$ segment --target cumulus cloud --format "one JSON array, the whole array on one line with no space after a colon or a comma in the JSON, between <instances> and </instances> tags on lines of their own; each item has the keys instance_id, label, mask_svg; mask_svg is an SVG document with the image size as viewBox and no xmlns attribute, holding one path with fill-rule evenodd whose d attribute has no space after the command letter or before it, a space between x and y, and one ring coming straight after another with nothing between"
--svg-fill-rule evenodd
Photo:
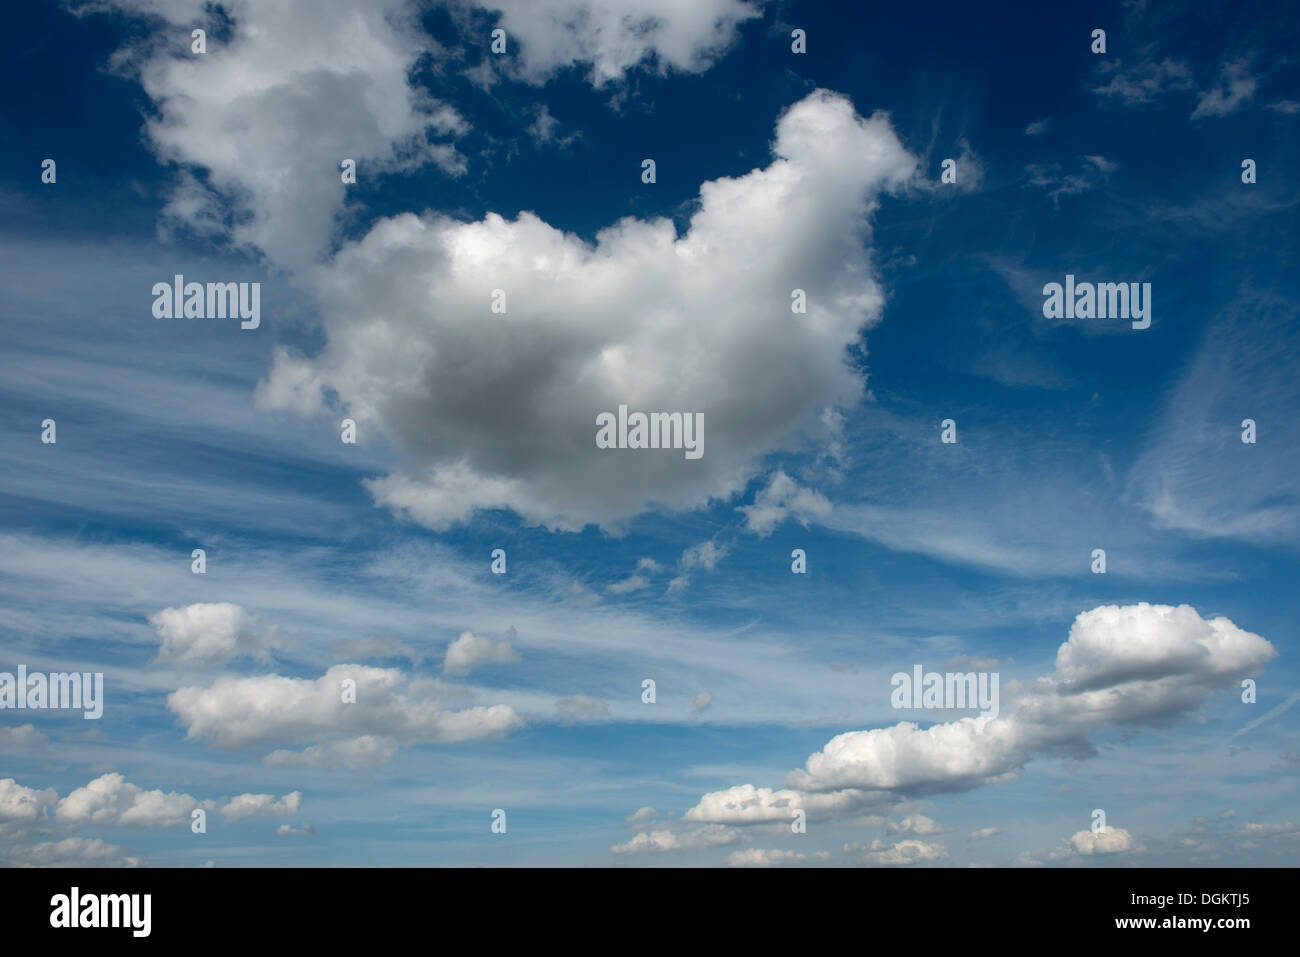
<instances>
[{"instance_id":1,"label":"cumulus cloud","mask_svg":"<svg viewBox=\"0 0 1300 957\"><path fill-rule=\"evenodd\" d=\"M947 850L943 846L914 839L906 839L892 844L878 840L874 841L869 845L857 844L846 844L843 849L846 855L857 858L866 863L878 866L901 866L938 861L947 856Z\"/></svg>"},{"instance_id":2,"label":"cumulus cloud","mask_svg":"<svg viewBox=\"0 0 1300 957\"><path fill-rule=\"evenodd\" d=\"M707 794L683 816L685 820L703 823L756 824L792 820L794 810L802 810L812 820L840 817L859 810L886 797L880 793L847 789L831 793L807 793L790 789L761 788L746 784Z\"/></svg>"},{"instance_id":3,"label":"cumulus cloud","mask_svg":"<svg viewBox=\"0 0 1300 957\"><path fill-rule=\"evenodd\" d=\"M636 824L651 820L657 816L657 811L652 807L648 806L644 806L626 819L629 824Z\"/></svg>"},{"instance_id":4,"label":"cumulus cloud","mask_svg":"<svg viewBox=\"0 0 1300 957\"><path fill-rule=\"evenodd\" d=\"M935 821L923 815L913 814L905 817L898 821L890 821L887 825L887 831L891 834L911 834L922 836L942 833L944 829Z\"/></svg>"},{"instance_id":5,"label":"cumulus cloud","mask_svg":"<svg viewBox=\"0 0 1300 957\"><path fill-rule=\"evenodd\" d=\"M475 636L467 630L449 645L445 654L443 666L444 672L451 675L466 675L481 665L488 663L508 663L518 661L519 657L509 640L496 641L487 637Z\"/></svg>"},{"instance_id":6,"label":"cumulus cloud","mask_svg":"<svg viewBox=\"0 0 1300 957\"><path fill-rule=\"evenodd\" d=\"M214 810L214 802L201 802L188 794L143 789L129 782L119 773L105 774L74 790L58 802L54 815L58 823L71 826L90 824L142 828L188 826L194 809Z\"/></svg>"},{"instance_id":7,"label":"cumulus cloud","mask_svg":"<svg viewBox=\"0 0 1300 957\"><path fill-rule=\"evenodd\" d=\"M914 722L838 735L786 779L787 789L775 790L744 785L705 795L685 818L703 823L737 824L776 820L794 806L838 815L884 795L898 796L969 789L1008 778L1038 754L1092 754L1091 736L1107 728L1128 728L1166 722L1199 707L1213 691L1233 686L1238 676L1253 672L1277 654L1271 643L1223 618L1204 620L1191 607L1142 604L1124 607L1104 606L1077 615L1067 641L1058 648L1054 673L1024 685L1008 684L1000 718L970 717L922 729Z\"/></svg>"},{"instance_id":8,"label":"cumulus cloud","mask_svg":"<svg viewBox=\"0 0 1300 957\"><path fill-rule=\"evenodd\" d=\"M729 552L729 546L718 543L715 539L710 539L688 548L683 551L677 566L678 574L669 581L667 591L670 594L678 593L687 587L691 580L691 572L699 570L713 571L718 563Z\"/></svg>"},{"instance_id":9,"label":"cumulus cloud","mask_svg":"<svg viewBox=\"0 0 1300 957\"><path fill-rule=\"evenodd\" d=\"M506 705L476 706L460 710L448 709L449 689L440 682L411 678L398 669L382 669L351 664L334 666L316 680L269 675L243 678L223 677L206 687L189 686L168 695L167 707L178 716L190 739L206 739L219 748L241 748L273 741L314 741L330 747L302 753L299 763L324 762L325 758L365 752L389 753L384 743L454 742L499 737L523 724L514 709ZM355 702L344 702L344 681L355 681ZM284 753L275 753L274 764L292 764L296 761ZM382 740L363 744L355 741L368 735ZM328 744L339 739L354 739L354 745Z\"/></svg>"},{"instance_id":10,"label":"cumulus cloud","mask_svg":"<svg viewBox=\"0 0 1300 957\"><path fill-rule=\"evenodd\" d=\"M237 657L245 656L265 660L279 642L279 632L274 627L258 628L249 614L241 606L229 603L199 603L175 608L166 608L150 616L149 620L161 639L158 661L179 666L208 667L222 665Z\"/></svg>"},{"instance_id":11,"label":"cumulus cloud","mask_svg":"<svg viewBox=\"0 0 1300 957\"><path fill-rule=\"evenodd\" d=\"M0 836L11 834L31 826L43 819L48 808L54 806L58 799L57 792L53 789L38 790L19 785L14 778L0 779Z\"/></svg>"},{"instance_id":12,"label":"cumulus cloud","mask_svg":"<svg viewBox=\"0 0 1300 957\"><path fill-rule=\"evenodd\" d=\"M832 511L832 505L821 493L802 487L782 470L777 470L770 477L767 484L755 494L754 504L738 508L744 515L747 528L760 537L766 537L782 522L788 517L793 518L806 528L811 520L824 520Z\"/></svg>"},{"instance_id":13,"label":"cumulus cloud","mask_svg":"<svg viewBox=\"0 0 1300 957\"><path fill-rule=\"evenodd\" d=\"M108 773L71 792L54 806L53 813L57 823L72 827L88 825L152 828L189 826L193 810L215 811L228 820L238 820L261 815L289 815L297 813L302 798L298 791L278 799L268 794L240 794L225 801L201 800L183 793L143 789L129 782L119 773Z\"/></svg>"},{"instance_id":14,"label":"cumulus cloud","mask_svg":"<svg viewBox=\"0 0 1300 957\"><path fill-rule=\"evenodd\" d=\"M345 193L338 165L344 157L356 160L360 176L432 162L455 175L466 163L452 143L468 126L455 110L407 82L414 65L437 44L419 30L416 6L406 0L285 0L271 4L245 0L226 0L220 6L232 24L225 36L212 5L190 0L160 5L152 0L116 0L111 5L131 14L165 19L145 41L120 52L115 61L120 70L137 77L157 109L147 122L147 137L162 160L204 170L205 182L183 175L167 209L168 216L209 234L223 227L236 244L261 250L278 264L292 268L308 267L329 243ZM195 57L189 50L189 30L197 25L208 28L207 54ZM218 211L214 192L228 205L229 216Z\"/></svg>"},{"instance_id":15,"label":"cumulus cloud","mask_svg":"<svg viewBox=\"0 0 1300 957\"><path fill-rule=\"evenodd\" d=\"M626 594L644 589L649 586L650 580L641 574L633 574L627 578L609 585L605 589L606 593L617 595Z\"/></svg>"},{"instance_id":16,"label":"cumulus cloud","mask_svg":"<svg viewBox=\"0 0 1300 957\"><path fill-rule=\"evenodd\" d=\"M477 509L511 508L528 522L571 531L593 523L612 529L649 508L688 509L741 492L767 452L801 444L824 407L856 403L864 389L844 352L881 314L883 300L863 238L881 192L906 185L916 166L883 114L863 120L845 97L820 89L780 116L769 166L701 185L697 210L681 236L670 219L624 219L600 231L592 245L529 214L464 223L448 216L403 214L382 220L318 274L327 340L322 353L310 358L282 351L257 393L261 406L306 411L323 408L327 391L355 418L382 432L406 454L399 470L366 483L376 501L436 530L466 519ZM700 412L704 415L704 456L690 461L677 450L606 450L595 447L596 416L622 404L633 410ZM808 291L807 315L790 314L791 289ZM496 288L507 294L505 315L489 309ZM768 387L755 392L752 384L761 374Z\"/></svg>"},{"instance_id":17,"label":"cumulus cloud","mask_svg":"<svg viewBox=\"0 0 1300 957\"><path fill-rule=\"evenodd\" d=\"M1283 823L1279 822L1264 823L1256 822L1247 822L1242 829L1244 832L1254 834L1272 834L1292 832L1293 836L1296 829L1295 823L1287 822Z\"/></svg>"},{"instance_id":18,"label":"cumulus cloud","mask_svg":"<svg viewBox=\"0 0 1300 957\"><path fill-rule=\"evenodd\" d=\"M986 827L970 832L968 839L972 841L984 840L993 836L999 833L999 829L995 827Z\"/></svg>"},{"instance_id":19,"label":"cumulus cloud","mask_svg":"<svg viewBox=\"0 0 1300 957\"><path fill-rule=\"evenodd\" d=\"M1078 854L1085 856L1118 853L1133 850L1137 847L1132 834L1123 828L1105 827L1098 831L1084 830L1078 832L1070 837L1068 843Z\"/></svg>"},{"instance_id":20,"label":"cumulus cloud","mask_svg":"<svg viewBox=\"0 0 1300 957\"><path fill-rule=\"evenodd\" d=\"M699 568L710 570L716 568L717 563L727 553L727 547L718 545L714 540L707 540L684 551L681 560L681 567L688 570Z\"/></svg>"},{"instance_id":21,"label":"cumulus cloud","mask_svg":"<svg viewBox=\"0 0 1300 957\"><path fill-rule=\"evenodd\" d=\"M731 828L720 826L709 826L690 831L681 832L668 829L663 829L639 833L629 841L611 847L611 852L618 854L631 854L690 850L727 845L739 841L742 834Z\"/></svg>"},{"instance_id":22,"label":"cumulus cloud","mask_svg":"<svg viewBox=\"0 0 1300 957\"><path fill-rule=\"evenodd\" d=\"M693 701L692 714L701 714L711 706L713 701L711 692L703 691L696 694Z\"/></svg>"},{"instance_id":23,"label":"cumulus cloud","mask_svg":"<svg viewBox=\"0 0 1300 957\"><path fill-rule=\"evenodd\" d=\"M631 69L640 67L658 72L703 72L737 40L739 24L760 16L761 3L744 0L706 0L666 4L659 0L476 0L474 5L500 14L498 23L519 46L511 57L492 58L512 76L539 85L560 70L579 65L593 84L600 87L619 79Z\"/></svg>"},{"instance_id":24,"label":"cumulus cloud","mask_svg":"<svg viewBox=\"0 0 1300 957\"><path fill-rule=\"evenodd\" d=\"M218 809L221 815L230 820L240 820L257 816L284 816L296 814L301 806L301 793L296 791L277 799L271 794L243 794L233 798Z\"/></svg>"},{"instance_id":25,"label":"cumulus cloud","mask_svg":"<svg viewBox=\"0 0 1300 957\"><path fill-rule=\"evenodd\" d=\"M123 856L122 848L97 838L69 837L58 841L43 842L27 847L15 847L6 852L7 862L10 866L63 868L80 867L137 867L140 862L138 858Z\"/></svg>"},{"instance_id":26,"label":"cumulus cloud","mask_svg":"<svg viewBox=\"0 0 1300 957\"><path fill-rule=\"evenodd\" d=\"M726 858L726 865L732 867L770 867L786 863L804 861L809 857L801 852L778 849L747 848L733 852ZM830 856L825 852L820 852L813 855L814 859L823 860Z\"/></svg>"},{"instance_id":27,"label":"cumulus cloud","mask_svg":"<svg viewBox=\"0 0 1300 957\"><path fill-rule=\"evenodd\" d=\"M287 824L282 824L276 828L277 835L285 836L292 835L300 835L315 836L317 832L316 828L310 824L306 824L299 828L295 828L291 825Z\"/></svg>"}]
</instances>

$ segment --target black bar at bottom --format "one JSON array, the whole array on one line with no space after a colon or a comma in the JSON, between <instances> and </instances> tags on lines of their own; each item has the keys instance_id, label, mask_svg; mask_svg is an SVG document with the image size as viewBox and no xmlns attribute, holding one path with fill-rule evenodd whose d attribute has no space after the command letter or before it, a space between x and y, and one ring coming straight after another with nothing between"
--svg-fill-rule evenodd
<instances>
[{"instance_id":1,"label":"black bar at bottom","mask_svg":"<svg viewBox=\"0 0 1300 957\"><path fill-rule=\"evenodd\" d=\"M390 934L432 931L445 947L445 931L458 926L481 946L514 936L540 941L561 933L576 943L600 929L615 935L605 942L642 939L669 949L710 939L749 940L769 947L788 934L792 940L838 937L846 932L865 946L880 932L905 931L923 943L992 941L1024 931L1063 935L1069 940L1105 938L1149 943L1198 940L1219 947L1286 934L1293 869L795 869L785 870L651 869L276 869L0 870L0 904L6 945L29 939L137 943L309 943L380 945Z\"/></svg>"}]
</instances>

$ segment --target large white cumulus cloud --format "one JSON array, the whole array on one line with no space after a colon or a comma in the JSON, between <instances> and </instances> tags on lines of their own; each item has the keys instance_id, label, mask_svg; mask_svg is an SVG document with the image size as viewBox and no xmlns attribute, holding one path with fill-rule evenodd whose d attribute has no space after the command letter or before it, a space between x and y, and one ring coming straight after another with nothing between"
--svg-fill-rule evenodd
<instances>
[{"instance_id":1,"label":"large white cumulus cloud","mask_svg":"<svg viewBox=\"0 0 1300 957\"><path fill-rule=\"evenodd\" d=\"M884 115L861 118L845 97L817 90L779 117L770 166L701 185L698 209L681 237L669 219L618 221L589 244L526 213L510 221L493 214L478 222L408 214L384 219L319 273L329 342L318 357L281 355L258 393L261 405L305 412L320 408L327 389L364 428L379 429L409 455L405 469L369 483L376 500L436 529L467 518L476 508L512 508L529 522L570 530L595 522L609 528L650 507L688 508L740 491L767 452L796 444L823 407L857 401L864 384L846 362L846 350L880 314L883 301L863 240L880 192L905 184L916 167ZM596 416L623 403L636 410L704 413L704 456L688 461L680 450L601 450L595 446ZM807 315L790 310L793 289L808 293ZM488 307L496 289L506 292L506 314L493 314Z\"/></svg>"},{"instance_id":2,"label":"large white cumulus cloud","mask_svg":"<svg viewBox=\"0 0 1300 957\"><path fill-rule=\"evenodd\" d=\"M690 228L680 237L671 219L620 219L587 243L525 212L510 221L492 213L476 222L413 212L376 221L363 238L332 254L346 194L338 162L355 158L362 176L434 162L455 175L471 161L459 148L470 127L458 111L413 82L418 74L438 83L468 62L479 28L500 20L513 40L503 70L536 83L575 63L599 86L637 68L703 70L724 51L760 5L742 0L534 0L455 3L464 49L446 49L421 29L419 5L409 0L230 0L217 8L195 1L108 0L78 4L80 10L119 8L146 18L152 29L118 58L154 102L146 132L157 154L181 168L165 218L257 250L319 297L327 343L317 356L280 353L256 395L260 406L309 414L329 405L359 421L362 445L381 433L405 454L400 469L369 483L375 501L440 529L488 508L511 508L528 522L566 530L596 523L610 530L648 508L688 509L740 492L768 453L801 445L825 407L855 403L864 385L846 363L846 349L880 316L884 295L872 276L867 223L881 193L907 183L917 166L883 115L862 119L845 97L817 90L780 116L768 167L702 184ZM624 404L635 410L704 414L703 459L686 460L679 450L612 451L595 448L596 416ZM207 54L191 54L189 31L199 25L209 30ZM807 291L807 315L790 311L793 289ZM495 289L507 293L506 315L488 309ZM629 189L652 189L632 166Z\"/></svg>"}]
</instances>

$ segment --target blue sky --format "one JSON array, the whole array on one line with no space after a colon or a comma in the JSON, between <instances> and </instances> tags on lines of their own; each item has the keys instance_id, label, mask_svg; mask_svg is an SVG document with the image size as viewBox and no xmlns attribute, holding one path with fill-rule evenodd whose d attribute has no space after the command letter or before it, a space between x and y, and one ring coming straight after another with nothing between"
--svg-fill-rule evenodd
<instances>
[{"instance_id":1,"label":"blue sky","mask_svg":"<svg viewBox=\"0 0 1300 957\"><path fill-rule=\"evenodd\" d=\"M668 14L645 0L225 4L122 2L24 5L3 40L0 424L0 670L104 672L106 712L0 712L0 857L6 864L1048 866L1292 865L1300 851L1295 650L1297 334L1297 12L1264 4L1094 4L988 10L707 0ZM595 414L618 406L704 413L705 454L594 447ZM179 273L195 281L260 282L262 323L154 318L152 286ZM1000 675L1000 716L893 708L890 676L913 669ZM1152 321L1045 319L1042 287L1070 274L1082 281L1151 283ZM341 183L341 159L357 159L357 183ZM191 833L192 809L209 811L207 833ZM806 289L808 313L791 312L791 289ZM341 419L357 422L357 444L340 442Z\"/></svg>"}]
</instances>

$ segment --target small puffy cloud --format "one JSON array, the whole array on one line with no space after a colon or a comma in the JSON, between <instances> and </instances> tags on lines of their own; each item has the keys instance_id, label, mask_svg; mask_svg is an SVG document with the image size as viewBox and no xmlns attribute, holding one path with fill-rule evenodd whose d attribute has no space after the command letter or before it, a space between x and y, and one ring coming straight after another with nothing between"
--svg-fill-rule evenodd
<instances>
[{"instance_id":1,"label":"small puffy cloud","mask_svg":"<svg viewBox=\"0 0 1300 957\"><path fill-rule=\"evenodd\" d=\"M648 587L650 583L649 579L639 574L633 574L627 578L609 585L605 589L607 593L618 595L642 590Z\"/></svg>"},{"instance_id":2,"label":"small puffy cloud","mask_svg":"<svg viewBox=\"0 0 1300 957\"><path fill-rule=\"evenodd\" d=\"M690 583L690 572L703 569L711 572L729 550L728 546L719 544L711 539L685 549L678 562L679 574L669 581L667 590L668 594L675 594L686 588Z\"/></svg>"},{"instance_id":3,"label":"small puffy cloud","mask_svg":"<svg viewBox=\"0 0 1300 957\"><path fill-rule=\"evenodd\" d=\"M725 861L728 867L770 867L782 864L807 860L807 856L803 853L779 849L770 849L748 848L730 853Z\"/></svg>"},{"instance_id":4,"label":"small puffy cloud","mask_svg":"<svg viewBox=\"0 0 1300 957\"><path fill-rule=\"evenodd\" d=\"M685 820L703 823L734 825L792 821L793 810L803 810L811 820L839 817L858 811L880 798L879 794L848 789L826 794L810 793L789 789L760 788L747 784L708 794L684 814Z\"/></svg>"},{"instance_id":5,"label":"small puffy cloud","mask_svg":"<svg viewBox=\"0 0 1300 957\"><path fill-rule=\"evenodd\" d=\"M55 805L58 799L57 792L53 789L38 790L19 785L14 778L0 779L0 836L23 830L44 819L47 810Z\"/></svg>"},{"instance_id":6,"label":"small puffy cloud","mask_svg":"<svg viewBox=\"0 0 1300 957\"><path fill-rule=\"evenodd\" d=\"M87 867L136 867L140 863L138 858L123 856L123 849L97 838L69 837L58 841L44 842L28 847L13 848L8 853L8 862L11 866L64 868Z\"/></svg>"},{"instance_id":7,"label":"small puffy cloud","mask_svg":"<svg viewBox=\"0 0 1300 957\"><path fill-rule=\"evenodd\" d=\"M1134 850L1136 845L1132 834L1125 829L1107 826L1099 831L1083 830L1070 837L1069 844L1078 854L1086 856L1118 853Z\"/></svg>"},{"instance_id":8,"label":"small puffy cloud","mask_svg":"<svg viewBox=\"0 0 1300 957\"><path fill-rule=\"evenodd\" d=\"M768 535L787 518L793 518L806 528L811 520L825 520L833 510L831 504L821 493L802 487L781 470L777 470L770 477L767 485L756 493L753 505L738 507L744 515L747 528L761 538Z\"/></svg>"},{"instance_id":9,"label":"small puffy cloud","mask_svg":"<svg viewBox=\"0 0 1300 957\"><path fill-rule=\"evenodd\" d=\"M641 832L625 843L612 846L610 850L616 854L634 854L652 852L657 853L688 850L728 845L740 840L741 835L735 829L717 825L711 825L692 831L681 832L668 829L661 829L649 832Z\"/></svg>"},{"instance_id":10,"label":"small puffy cloud","mask_svg":"<svg viewBox=\"0 0 1300 957\"><path fill-rule=\"evenodd\" d=\"M553 144L560 147L568 146L576 137L576 133L565 136L559 135L560 122L550 111L548 105L542 104L536 108L533 121L528 128L528 132L538 144Z\"/></svg>"},{"instance_id":11,"label":"small puffy cloud","mask_svg":"<svg viewBox=\"0 0 1300 957\"><path fill-rule=\"evenodd\" d=\"M630 824L639 824L657 817L657 812L653 807L647 806L643 806L625 820Z\"/></svg>"},{"instance_id":12,"label":"small puffy cloud","mask_svg":"<svg viewBox=\"0 0 1300 957\"><path fill-rule=\"evenodd\" d=\"M947 850L943 846L914 839L906 839L892 844L878 840L874 841L869 845L857 844L845 844L843 850L846 855L857 858L866 863L878 866L905 866L922 863L930 863L947 857Z\"/></svg>"},{"instance_id":13,"label":"small puffy cloud","mask_svg":"<svg viewBox=\"0 0 1300 957\"><path fill-rule=\"evenodd\" d=\"M1038 136L1044 133L1050 127L1051 123L1050 119L1045 118L1029 123L1023 133L1028 136Z\"/></svg>"},{"instance_id":14,"label":"small puffy cloud","mask_svg":"<svg viewBox=\"0 0 1300 957\"><path fill-rule=\"evenodd\" d=\"M316 828L310 824L305 824L300 828L295 828L291 825L287 824L282 824L277 827L276 831L277 835L285 836L294 835L316 836L317 832Z\"/></svg>"},{"instance_id":15,"label":"small puffy cloud","mask_svg":"<svg viewBox=\"0 0 1300 957\"><path fill-rule=\"evenodd\" d=\"M351 664L334 666L316 680L269 675L242 678L223 676L207 687L195 686L181 688L167 697L168 708L179 717L189 739L206 739L219 748L242 748L267 742L305 741L319 744L342 739L357 739L368 735L398 743L449 742L499 737L523 724L514 709L506 705L477 706L455 711L447 707L448 687L439 682L412 678L397 669L383 669ZM355 682L355 701L344 702L345 682ZM283 755L276 762L291 763Z\"/></svg>"},{"instance_id":16,"label":"small puffy cloud","mask_svg":"<svg viewBox=\"0 0 1300 957\"><path fill-rule=\"evenodd\" d=\"M918 814L905 816L899 821L890 821L887 825L887 831L891 834L911 834L922 836L942 833L944 829L936 822L926 816Z\"/></svg>"},{"instance_id":17,"label":"small puffy cloud","mask_svg":"<svg viewBox=\"0 0 1300 957\"><path fill-rule=\"evenodd\" d=\"M681 557L680 564L683 569L690 570L701 568L707 570L714 570L717 564L726 554L728 550L726 546L720 546L713 540L707 540L685 550Z\"/></svg>"},{"instance_id":18,"label":"small puffy cloud","mask_svg":"<svg viewBox=\"0 0 1300 957\"><path fill-rule=\"evenodd\" d=\"M519 657L508 639L497 641L487 637L475 636L467 630L450 644L446 651L443 666L444 673L461 676L466 675L479 666L489 663L508 663L518 661Z\"/></svg>"},{"instance_id":19,"label":"small puffy cloud","mask_svg":"<svg viewBox=\"0 0 1300 957\"><path fill-rule=\"evenodd\" d=\"M1242 828L1243 832L1257 835L1262 834L1273 834L1293 832L1296 830L1295 824L1290 822L1283 823L1275 822L1268 823L1252 822L1248 822Z\"/></svg>"},{"instance_id":20,"label":"small puffy cloud","mask_svg":"<svg viewBox=\"0 0 1300 957\"><path fill-rule=\"evenodd\" d=\"M148 617L161 640L158 661L178 666L209 667L222 665L237 657L252 657L266 661L269 652L279 642L276 628L259 629L249 614L239 605L228 603L197 603L186 606L164 609Z\"/></svg>"},{"instance_id":21,"label":"small puffy cloud","mask_svg":"<svg viewBox=\"0 0 1300 957\"><path fill-rule=\"evenodd\" d=\"M706 691L702 691L695 695L692 708L692 714L698 714L702 713L710 707L713 701L712 694Z\"/></svg>"},{"instance_id":22,"label":"small puffy cloud","mask_svg":"<svg viewBox=\"0 0 1300 957\"><path fill-rule=\"evenodd\" d=\"M995 827L987 827L970 832L968 839L974 841L984 840L993 836L999 833L999 829Z\"/></svg>"},{"instance_id":23,"label":"small puffy cloud","mask_svg":"<svg viewBox=\"0 0 1300 957\"><path fill-rule=\"evenodd\" d=\"M294 791L278 799L269 794L244 794L236 796L218 808L219 813L228 820L239 820L259 816L289 816L297 813L301 805L301 792Z\"/></svg>"}]
</instances>

